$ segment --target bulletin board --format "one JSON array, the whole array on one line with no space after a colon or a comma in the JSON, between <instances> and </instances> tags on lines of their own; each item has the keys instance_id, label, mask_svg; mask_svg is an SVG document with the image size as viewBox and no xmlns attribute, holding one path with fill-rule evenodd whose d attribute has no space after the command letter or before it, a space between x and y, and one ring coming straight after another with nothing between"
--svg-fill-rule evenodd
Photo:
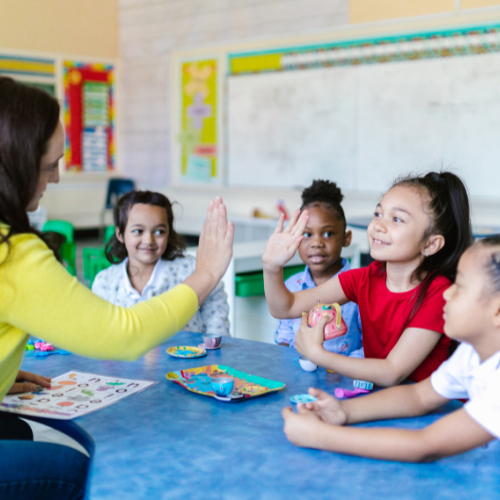
<instances>
[{"instance_id":1,"label":"bulletin board","mask_svg":"<svg viewBox=\"0 0 500 500\"><path fill-rule=\"evenodd\" d=\"M387 187L395 177L411 172L450 167L465 179L472 195L498 197L500 145L500 44L500 25L483 25L384 37L361 38L299 45L281 45L275 40L276 48L253 51L236 47L220 47L219 58L221 96L217 100L215 113L222 118L216 137L219 164L223 170L222 182L231 186L266 188L300 188L309 184L312 178L333 178L346 190L362 192L379 192Z\"/></svg>"},{"instance_id":2,"label":"bulletin board","mask_svg":"<svg viewBox=\"0 0 500 500\"><path fill-rule=\"evenodd\" d=\"M114 123L115 119L114 102L114 69L112 65L86 63L70 61L65 61L63 66L64 76L64 116L66 132L66 170L72 172L102 172L113 171L115 167Z\"/></svg>"},{"instance_id":3,"label":"bulletin board","mask_svg":"<svg viewBox=\"0 0 500 500\"><path fill-rule=\"evenodd\" d=\"M182 62L181 71L181 128L179 136L179 140L181 147L181 169L180 178L181 182L194 182L211 183L220 180L218 142L218 106L217 97L218 63L217 59L202 59L204 60Z\"/></svg>"},{"instance_id":4,"label":"bulletin board","mask_svg":"<svg viewBox=\"0 0 500 500\"><path fill-rule=\"evenodd\" d=\"M465 179L472 195L498 197L500 145L500 83L500 26L483 27L323 45L287 48L261 53L229 53L227 142L228 184L289 188L307 185L313 177L335 179L345 190L381 192L396 177L410 172L452 167Z\"/></svg>"}]
</instances>

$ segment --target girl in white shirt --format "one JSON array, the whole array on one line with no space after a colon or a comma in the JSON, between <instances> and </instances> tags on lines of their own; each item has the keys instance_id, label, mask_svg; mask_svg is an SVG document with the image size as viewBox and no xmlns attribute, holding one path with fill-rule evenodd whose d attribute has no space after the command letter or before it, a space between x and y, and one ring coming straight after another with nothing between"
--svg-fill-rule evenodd
<instances>
[{"instance_id":1,"label":"girl in white shirt","mask_svg":"<svg viewBox=\"0 0 500 500\"><path fill-rule=\"evenodd\" d=\"M106 256L113 265L96 276L92 286L92 291L102 298L118 306L129 307L171 289L193 274L195 267L195 257L184 254L185 242L174 230L172 204L163 194L149 191L132 191L121 197L114 210L115 234L106 246ZM228 335L229 329L227 296L220 282L186 326L185 331L223 335Z\"/></svg>"},{"instance_id":2,"label":"girl in white shirt","mask_svg":"<svg viewBox=\"0 0 500 500\"><path fill-rule=\"evenodd\" d=\"M341 401L318 389L310 389L309 393L318 399L314 402L298 406L298 413L294 414L291 408L285 408L282 413L285 423L285 432L289 440L295 445L381 459L401 461L430 461L468 451L500 437L500 236L482 239L468 249L460 259L455 283L445 291L444 330L448 336L462 343L449 360L444 362L430 377L414 385L402 385L351 400ZM456 398L470 399L463 407L447 415L425 428L418 430L348 427L346 425L375 420L383 420L424 415ZM328 318L324 318L315 328L322 330Z\"/></svg>"}]
</instances>

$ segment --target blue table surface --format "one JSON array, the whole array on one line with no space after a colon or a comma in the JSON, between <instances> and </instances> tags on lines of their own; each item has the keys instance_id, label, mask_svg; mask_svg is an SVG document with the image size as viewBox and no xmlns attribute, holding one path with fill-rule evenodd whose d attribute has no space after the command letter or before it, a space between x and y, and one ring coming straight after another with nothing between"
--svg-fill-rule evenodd
<instances>
[{"instance_id":1,"label":"blue table surface","mask_svg":"<svg viewBox=\"0 0 500 500\"><path fill-rule=\"evenodd\" d=\"M298 355L294 349L234 338L224 338L222 349L210 352L203 358L189 360L172 358L164 351L168 346L201 344L201 334L182 332L135 362L98 361L73 355L42 358L24 358L23 369L54 377L70 370L79 370L98 374L159 381L155 386L101 410L74 420L90 433L96 442L91 488L91 499L169 499L173 498L242 499L328 498L351 499L491 499L500 497L500 446L498 441L468 453L429 464L410 464L379 461L296 447L286 440L280 413L282 408L291 405L290 396L307 391L313 385L331 392L337 387L352 387L352 381L321 369L309 374L296 367L291 360ZM286 383L284 390L237 404L229 404L190 392L165 378L167 372L209 364L223 364L241 371ZM421 428L461 405L453 401L434 414L419 418L364 424L371 426Z\"/></svg>"}]
</instances>

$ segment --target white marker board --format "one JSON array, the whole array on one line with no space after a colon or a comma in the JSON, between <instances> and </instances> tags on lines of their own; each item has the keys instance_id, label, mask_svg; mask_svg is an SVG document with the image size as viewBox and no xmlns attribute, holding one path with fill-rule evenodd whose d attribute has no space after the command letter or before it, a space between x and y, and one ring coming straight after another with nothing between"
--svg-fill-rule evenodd
<instances>
[{"instance_id":1,"label":"white marker board","mask_svg":"<svg viewBox=\"0 0 500 500\"><path fill-rule=\"evenodd\" d=\"M500 189L500 53L367 65L287 71L229 77L228 108L228 184L285 188L308 185L314 177L333 179L345 190L378 191L384 190L394 177L413 171L423 171L444 167L451 168L464 178L472 195L498 197Z\"/></svg>"}]
</instances>

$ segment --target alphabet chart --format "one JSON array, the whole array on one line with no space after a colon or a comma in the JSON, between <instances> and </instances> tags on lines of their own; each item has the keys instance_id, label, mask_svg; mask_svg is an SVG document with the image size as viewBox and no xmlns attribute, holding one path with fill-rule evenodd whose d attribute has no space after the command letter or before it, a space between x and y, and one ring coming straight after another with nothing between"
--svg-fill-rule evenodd
<instances>
[{"instance_id":1,"label":"alphabet chart","mask_svg":"<svg viewBox=\"0 0 500 500\"><path fill-rule=\"evenodd\" d=\"M126 397L144 390L156 384L156 381L135 380L105 376L75 371L71 371L52 379L50 389L41 388L33 392L7 395L0 404L0 411L58 419L67 420L79 417L113 404Z\"/></svg>"}]
</instances>

